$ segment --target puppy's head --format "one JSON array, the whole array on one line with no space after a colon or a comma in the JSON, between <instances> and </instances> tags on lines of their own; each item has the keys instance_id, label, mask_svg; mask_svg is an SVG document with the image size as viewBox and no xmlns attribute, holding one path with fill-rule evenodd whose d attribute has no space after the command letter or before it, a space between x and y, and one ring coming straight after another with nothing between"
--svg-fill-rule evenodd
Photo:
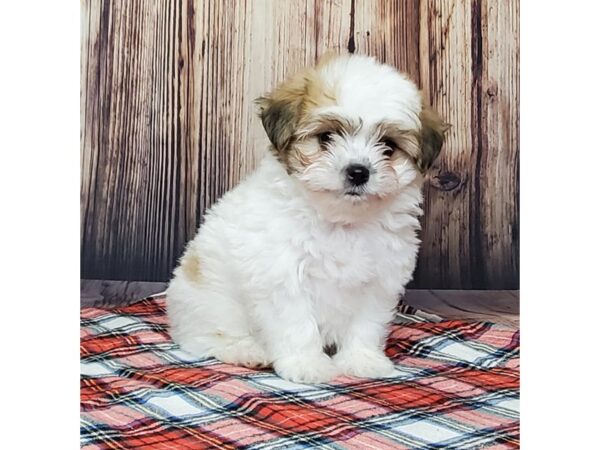
<instances>
[{"instance_id":1,"label":"puppy's head","mask_svg":"<svg viewBox=\"0 0 600 450\"><path fill-rule=\"evenodd\" d=\"M393 68L379 63L373 58L354 55L337 56L329 55L314 68L308 69L281 84L272 92L257 100L263 125L272 144L271 149L290 175L298 179L309 192L320 194L350 208L366 203L375 203L399 194L405 187L421 180L421 175L429 169L441 150L447 126L434 111L425 104L415 84Z\"/></svg>"}]
</instances>

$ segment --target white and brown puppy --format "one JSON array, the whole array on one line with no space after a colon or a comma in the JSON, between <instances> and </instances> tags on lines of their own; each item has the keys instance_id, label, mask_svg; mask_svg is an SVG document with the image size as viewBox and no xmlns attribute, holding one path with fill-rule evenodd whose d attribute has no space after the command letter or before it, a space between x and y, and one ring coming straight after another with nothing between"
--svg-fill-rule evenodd
<instances>
[{"instance_id":1,"label":"white and brown puppy","mask_svg":"<svg viewBox=\"0 0 600 450\"><path fill-rule=\"evenodd\" d=\"M258 101L262 123L273 146L256 171L212 207L198 233L188 245L168 289L167 302L172 336L186 351L201 357L213 356L222 361L251 367L272 365L280 377L297 382L326 382L338 374L366 377L390 376L394 366L383 352L388 328L400 295L411 278L417 257L422 177L441 150L446 125L426 106L415 84L393 68L366 56L327 57L314 68L305 70ZM338 350L331 358L323 348L334 347Z\"/></svg>"}]
</instances>

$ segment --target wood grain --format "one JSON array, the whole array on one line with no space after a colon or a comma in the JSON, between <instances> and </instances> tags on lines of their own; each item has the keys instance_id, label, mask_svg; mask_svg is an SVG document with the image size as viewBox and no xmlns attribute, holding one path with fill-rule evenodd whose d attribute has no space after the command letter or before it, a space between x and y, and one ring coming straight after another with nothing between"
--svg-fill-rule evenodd
<instances>
[{"instance_id":1,"label":"wood grain","mask_svg":"<svg viewBox=\"0 0 600 450\"><path fill-rule=\"evenodd\" d=\"M472 95L474 81L471 47L472 41L471 28L473 19L470 2L448 0L422 2L421 8L420 71L423 92L433 106L452 126L448 133L443 150L430 175L431 182L425 186L424 218L422 234L422 244L415 279L415 286L433 288L471 288L474 267L470 259L469 227L473 205L469 195L471 164L478 145L472 135L476 127L476 120L472 115L470 99ZM447 184L446 179L455 179L455 183Z\"/></svg>"},{"instance_id":2,"label":"wood grain","mask_svg":"<svg viewBox=\"0 0 600 450\"><path fill-rule=\"evenodd\" d=\"M492 1L482 1L482 13L481 104L480 108L481 154L477 170L475 195L471 201L482 209L474 225L479 227L474 246L482 252L475 252L474 262L479 261L482 266L478 287L494 289L504 287L507 283L503 280L510 280L513 286L519 285L519 130L519 3L511 1L502 2Z\"/></svg>"},{"instance_id":3,"label":"wood grain","mask_svg":"<svg viewBox=\"0 0 600 450\"><path fill-rule=\"evenodd\" d=\"M377 56L381 61L394 66L406 73L418 84L420 83L419 58L419 1L414 0L398 1L373 0L371 1L356 1L354 16L354 31L355 53Z\"/></svg>"},{"instance_id":4,"label":"wood grain","mask_svg":"<svg viewBox=\"0 0 600 450\"><path fill-rule=\"evenodd\" d=\"M418 83L432 103L453 126L442 155L426 184L421 255L412 288L492 288L513 289L518 287L518 196L519 70L518 1L494 2L487 0L417 0L397 1L375 0L229 1L175 0L81 0L81 248L82 278L167 281L178 256L201 222L203 212L256 166L268 144L252 100L301 67L315 62L327 49L373 55L407 73Z\"/></svg>"},{"instance_id":5,"label":"wood grain","mask_svg":"<svg viewBox=\"0 0 600 450\"><path fill-rule=\"evenodd\" d=\"M421 83L431 102L452 125L443 152L430 176L430 180L425 189L425 215L422 233L423 241L414 286L431 288L476 289L516 289L519 284L518 197L518 135L519 131L518 50L518 1L501 2L430 0L421 3L421 38L420 42L421 68Z\"/></svg>"}]
</instances>

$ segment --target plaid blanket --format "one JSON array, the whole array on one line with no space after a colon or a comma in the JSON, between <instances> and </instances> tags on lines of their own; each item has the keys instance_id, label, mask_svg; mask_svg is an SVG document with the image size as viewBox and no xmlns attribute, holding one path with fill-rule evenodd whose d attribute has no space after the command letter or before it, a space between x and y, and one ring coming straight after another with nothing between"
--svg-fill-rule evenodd
<instances>
[{"instance_id":1,"label":"plaid blanket","mask_svg":"<svg viewBox=\"0 0 600 450\"><path fill-rule=\"evenodd\" d=\"M396 375L392 378L366 381L342 376L332 383L312 386L286 382L268 370L259 371L223 364L214 359L199 360L180 350L168 336L164 298L149 299L117 309L83 308L81 314L81 447L87 449L235 449L289 449L312 448L337 449L506 449L519 447L519 330L490 323L454 321L431 322L416 316L399 313L388 342L387 353L396 363Z\"/></svg>"}]
</instances>

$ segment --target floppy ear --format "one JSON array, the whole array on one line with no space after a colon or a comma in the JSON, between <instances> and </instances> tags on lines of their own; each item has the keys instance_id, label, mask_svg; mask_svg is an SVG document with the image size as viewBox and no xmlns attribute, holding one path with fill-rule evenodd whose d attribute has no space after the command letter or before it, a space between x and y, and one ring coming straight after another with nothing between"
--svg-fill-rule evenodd
<instances>
[{"instance_id":1,"label":"floppy ear","mask_svg":"<svg viewBox=\"0 0 600 450\"><path fill-rule=\"evenodd\" d=\"M259 114L264 128L270 141L276 150L281 151L287 146L294 131L296 122L296 113L294 103L274 100L272 97L265 96L257 99L256 102L259 106Z\"/></svg>"},{"instance_id":2,"label":"floppy ear","mask_svg":"<svg viewBox=\"0 0 600 450\"><path fill-rule=\"evenodd\" d=\"M297 80L293 83L289 83L280 87L273 92L257 99L255 102L259 107L259 114L264 128L274 148L280 152L286 148L290 141L297 126L302 106L302 100L304 93L304 84Z\"/></svg>"},{"instance_id":3,"label":"floppy ear","mask_svg":"<svg viewBox=\"0 0 600 450\"><path fill-rule=\"evenodd\" d=\"M440 152L445 138L445 134L451 125L447 123L430 107L424 104L420 114L421 128L420 132L421 154L419 161L419 167L424 172L430 169Z\"/></svg>"}]
</instances>

